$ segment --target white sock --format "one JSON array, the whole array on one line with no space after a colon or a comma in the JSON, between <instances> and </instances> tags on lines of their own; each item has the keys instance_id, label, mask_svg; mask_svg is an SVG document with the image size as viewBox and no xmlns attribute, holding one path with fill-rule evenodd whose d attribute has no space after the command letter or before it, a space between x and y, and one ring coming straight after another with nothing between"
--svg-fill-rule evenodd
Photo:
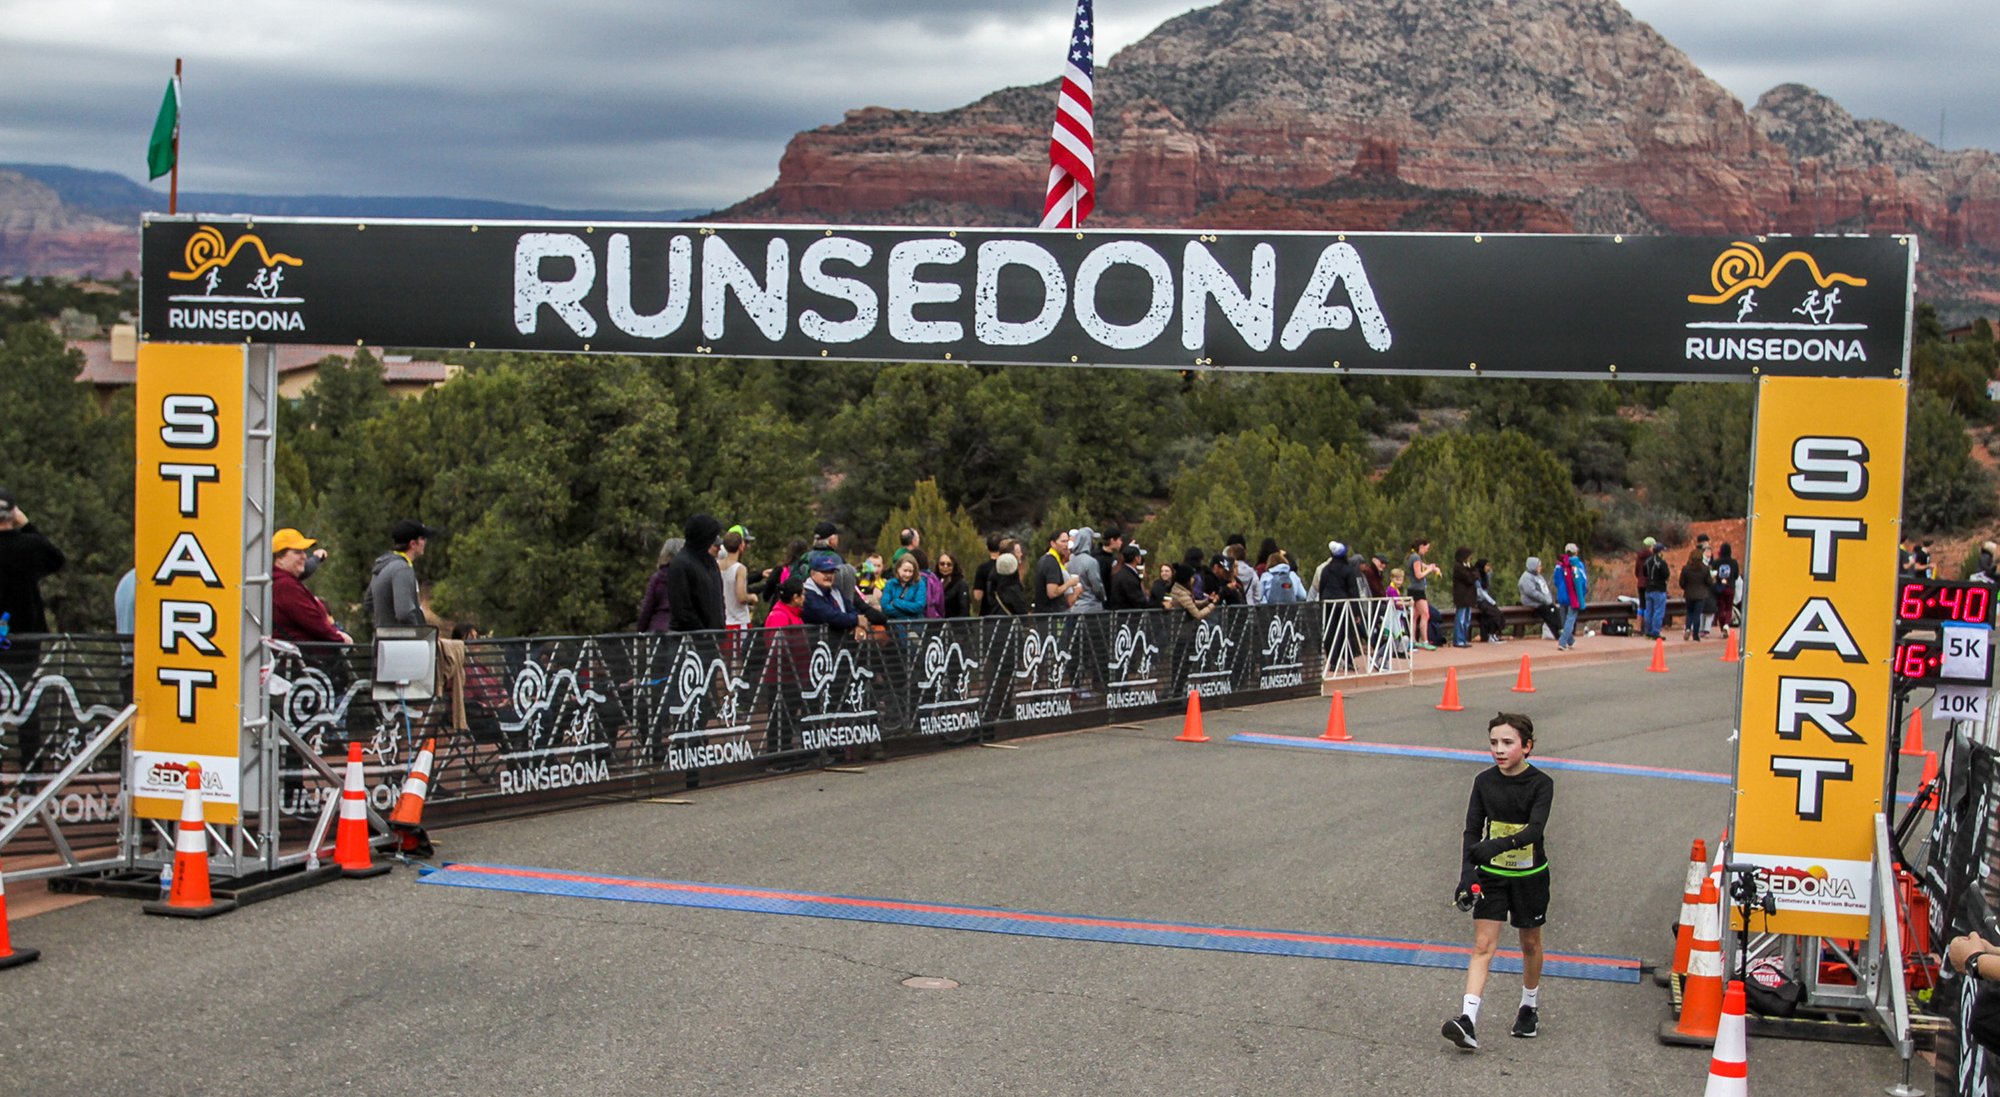
<instances>
[{"instance_id":1,"label":"white sock","mask_svg":"<svg viewBox=\"0 0 2000 1097\"><path fill-rule=\"evenodd\" d=\"M1524 986L1522 989L1522 1006L1529 1008L1537 1008L1538 987L1528 987Z\"/></svg>"},{"instance_id":2,"label":"white sock","mask_svg":"<svg viewBox=\"0 0 2000 1097\"><path fill-rule=\"evenodd\" d=\"M1474 995L1468 994L1463 997L1463 1014L1476 1025L1481 1001L1481 997Z\"/></svg>"}]
</instances>

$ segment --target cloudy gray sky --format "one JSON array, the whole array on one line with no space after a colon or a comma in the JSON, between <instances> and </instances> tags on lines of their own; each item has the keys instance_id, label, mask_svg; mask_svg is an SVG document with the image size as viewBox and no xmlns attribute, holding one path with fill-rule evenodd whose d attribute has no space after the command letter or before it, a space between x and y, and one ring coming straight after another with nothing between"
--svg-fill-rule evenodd
<instances>
[{"instance_id":1,"label":"cloudy gray sky","mask_svg":"<svg viewBox=\"0 0 2000 1097\"><path fill-rule=\"evenodd\" d=\"M787 138L866 104L931 110L957 106L1001 87L1051 79L1069 30L1070 0L237 0L0 0L0 162L59 163L144 177L144 144L175 56L186 59L183 188L269 194L444 195L580 208L665 209L723 206L768 186ZM1990 0L1627 0L1626 4L1747 104L1778 82L1809 83L1859 116L1885 118L1932 140L1953 148L2000 148L2000 27ZM1195 3L1186 0L1099 0L1099 61Z\"/></svg>"}]
</instances>

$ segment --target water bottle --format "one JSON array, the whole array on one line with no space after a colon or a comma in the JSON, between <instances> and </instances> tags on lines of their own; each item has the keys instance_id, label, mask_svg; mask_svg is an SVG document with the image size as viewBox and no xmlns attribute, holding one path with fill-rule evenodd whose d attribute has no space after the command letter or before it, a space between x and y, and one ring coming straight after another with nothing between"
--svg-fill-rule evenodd
<instances>
[{"instance_id":1,"label":"water bottle","mask_svg":"<svg viewBox=\"0 0 2000 1097\"><path fill-rule=\"evenodd\" d=\"M163 864L159 875L160 901L165 902L170 898L173 878L172 863L170 859Z\"/></svg>"}]
</instances>

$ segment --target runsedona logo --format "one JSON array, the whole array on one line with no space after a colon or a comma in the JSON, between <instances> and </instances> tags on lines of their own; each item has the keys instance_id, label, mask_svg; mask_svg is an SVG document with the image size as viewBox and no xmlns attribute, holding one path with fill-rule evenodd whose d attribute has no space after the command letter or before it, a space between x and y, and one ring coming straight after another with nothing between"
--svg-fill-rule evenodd
<instances>
[{"instance_id":1,"label":"runsedona logo","mask_svg":"<svg viewBox=\"0 0 2000 1097\"><path fill-rule=\"evenodd\" d=\"M1811 254L1802 250L1789 250L1768 266L1762 250L1752 243L1737 240L1721 251L1710 266L1711 293L1689 293L1689 304L1729 306L1735 310L1733 319L1687 323L1688 330L1714 331L1716 335L1691 335L1685 340L1684 359L1691 362L1725 363L1736 362L1866 362L1866 349L1857 334L1867 331L1868 324L1836 322L1835 312L1842 303L1843 288L1866 288L1867 279L1837 271L1825 273ZM1788 299L1781 299L1767 311L1757 297L1758 289L1776 297L1779 277L1792 267L1810 279L1810 286L1790 309L1771 316L1772 310L1785 309ZM1795 292L1800 282L1796 277L1790 280ZM1853 332L1857 335L1832 335L1836 332Z\"/></svg>"},{"instance_id":2,"label":"runsedona logo","mask_svg":"<svg viewBox=\"0 0 2000 1097\"><path fill-rule=\"evenodd\" d=\"M289 270L303 267L303 259L282 252L272 253L259 235L246 231L230 243L214 225L200 225L183 248L184 269L167 272L170 279L183 282L200 281L202 292L171 295L168 300L176 304L168 310L168 328L180 331L304 331L304 315L294 306L305 303L302 296L280 296ZM259 263L253 276L237 285L225 285L225 276L246 246L254 250Z\"/></svg>"}]
</instances>

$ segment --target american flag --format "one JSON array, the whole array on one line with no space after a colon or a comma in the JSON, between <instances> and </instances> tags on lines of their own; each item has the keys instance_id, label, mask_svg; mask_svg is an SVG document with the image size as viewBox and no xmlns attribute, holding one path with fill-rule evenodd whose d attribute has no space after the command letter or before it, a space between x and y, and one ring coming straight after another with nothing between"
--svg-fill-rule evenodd
<instances>
[{"instance_id":1,"label":"american flag","mask_svg":"<svg viewBox=\"0 0 2000 1097\"><path fill-rule=\"evenodd\" d=\"M1094 159L1093 84L1093 17L1091 0L1078 0L1073 32L1065 62L1050 145L1051 169L1040 228L1079 227L1094 207L1095 170Z\"/></svg>"}]
</instances>

